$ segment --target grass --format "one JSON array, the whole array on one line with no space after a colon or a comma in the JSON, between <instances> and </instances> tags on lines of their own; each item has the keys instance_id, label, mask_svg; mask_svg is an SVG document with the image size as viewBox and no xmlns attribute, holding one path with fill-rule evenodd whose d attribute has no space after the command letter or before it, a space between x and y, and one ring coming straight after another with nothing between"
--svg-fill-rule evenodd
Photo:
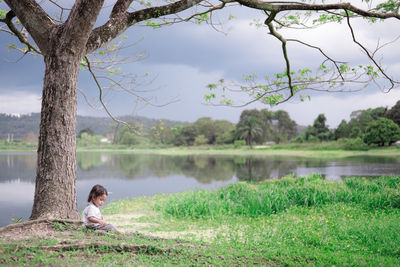
<instances>
[{"instance_id":1,"label":"grass","mask_svg":"<svg viewBox=\"0 0 400 267\"><path fill-rule=\"evenodd\" d=\"M309 207L337 203L352 205L358 204L365 209L370 210L400 208L400 177L388 177L375 180L369 180L361 178L347 178L344 183L331 182L324 180L318 175L311 175L310 177L292 178L285 178L278 180L268 180L260 184L238 183L229 185L221 190L209 191L204 190L187 192L177 195L172 195L167 202L155 205L157 209L177 217L190 217L194 218L207 217L217 217L221 214L232 216L238 215L252 217L266 216L284 211L293 206L300 206Z\"/></svg>"},{"instance_id":2,"label":"grass","mask_svg":"<svg viewBox=\"0 0 400 267\"><path fill-rule=\"evenodd\" d=\"M257 148L251 149L247 146L236 148L232 145L211 145L187 147L159 147L150 145L147 147L132 147L124 145L117 145L107 144L84 147L80 146L76 147L78 152L84 152L88 151L95 152L116 152L146 154L173 155L194 155L198 154L213 155L260 155L295 156L318 158L341 158L358 155L389 156L396 156L400 155L400 146L393 147L370 147L369 151L359 150L344 150L340 142L332 141L329 142L303 143L291 143L279 144L269 147ZM6 152L13 151L36 151L38 146L21 143L8 143L4 140L0 140L0 151Z\"/></svg>"},{"instance_id":3,"label":"grass","mask_svg":"<svg viewBox=\"0 0 400 267\"><path fill-rule=\"evenodd\" d=\"M33 144L29 144L22 142L11 142L9 143L5 140L0 140L0 151L3 152L23 151L37 151L37 145Z\"/></svg>"},{"instance_id":4,"label":"grass","mask_svg":"<svg viewBox=\"0 0 400 267\"><path fill-rule=\"evenodd\" d=\"M318 175L312 175L308 177L296 178L290 177L258 183L239 183L213 191L202 190L172 194L166 194L109 203L102 211L105 218L131 234L118 235L110 234L103 235L78 229L72 231L68 225L54 224L56 234L45 239L38 239L23 243L13 242L0 245L0 265L22 265L61 264L87 265L190 266L284 266L399 266L400 259L400 177L383 177L375 179L348 178L342 183L335 183L324 180ZM60 244L73 244L78 240L87 240L92 244L99 243L103 245L65 251L46 251L42 247ZM32 244L27 249L23 244Z\"/></svg>"}]
</instances>

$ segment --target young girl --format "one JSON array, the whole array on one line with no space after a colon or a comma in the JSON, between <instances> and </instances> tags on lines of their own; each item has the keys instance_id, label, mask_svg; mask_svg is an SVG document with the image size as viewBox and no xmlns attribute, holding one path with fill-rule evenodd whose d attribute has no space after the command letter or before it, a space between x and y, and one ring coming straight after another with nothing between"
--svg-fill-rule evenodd
<instances>
[{"instance_id":1,"label":"young girl","mask_svg":"<svg viewBox=\"0 0 400 267\"><path fill-rule=\"evenodd\" d=\"M88 229L93 229L109 231L116 231L117 233L121 233L121 231L117 229L114 225L110 224L103 220L99 207L101 207L107 198L108 194L107 190L103 186L99 185L95 185L91 190L88 197L88 205L83 212L83 216L82 220Z\"/></svg>"}]
</instances>

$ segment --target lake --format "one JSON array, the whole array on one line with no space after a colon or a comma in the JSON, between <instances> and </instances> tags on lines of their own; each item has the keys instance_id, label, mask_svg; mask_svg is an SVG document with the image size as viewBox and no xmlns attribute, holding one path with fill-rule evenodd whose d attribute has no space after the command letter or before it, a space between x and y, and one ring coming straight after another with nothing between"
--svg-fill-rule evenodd
<instances>
[{"instance_id":1,"label":"lake","mask_svg":"<svg viewBox=\"0 0 400 267\"><path fill-rule=\"evenodd\" d=\"M340 182L344 177L353 176L365 176L372 177L400 175L400 159L393 157L360 156L334 160L283 156L276 157L272 156L213 156L207 155L185 156L172 156L103 152L79 152L77 156L77 199L79 211L85 207L89 191L94 184L101 184L107 188L109 192L108 202L124 198L147 196L162 193L170 193L195 189L214 189L240 181L262 181L266 179L276 178L291 174L302 176L314 173L322 174L326 179ZM33 203L36 160L36 153L20 152L5 152L0 154L0 227L12 223L11 218L21 218L25 220L29 217Z\"/></svg>"}]
</instances>

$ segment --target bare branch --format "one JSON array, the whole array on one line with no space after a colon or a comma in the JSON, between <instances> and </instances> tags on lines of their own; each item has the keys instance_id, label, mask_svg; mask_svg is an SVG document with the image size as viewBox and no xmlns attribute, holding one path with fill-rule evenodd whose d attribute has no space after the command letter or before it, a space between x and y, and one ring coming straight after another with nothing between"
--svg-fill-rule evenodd
<instances>
[{"instance_id":1,"label":"bare branch","mask_svg":"<svg viewBox=\"0 0 400 267\"><path fill-rule=\"evenodd\" d=\"M129 27L139 22L147 20L151 18L158 18L163 16L177 13L185 10L201 2L203 0L181 0L176 2L166 5L148 8L136 11L130 13L126 12L122 13L115 13L119 16L114 16L108 21L103 25L93 30L90 36L86 46L86 55L94 51L99 48L105 43L110 41L123 32Z\"/></svg>"},{"instance_id":2,"label":"bare branch","mask_svg":"<svg viewBox=\"0 0 400 267\"><path fill-rule=\"evenodd\" d=\"M51 3L60 9L59 21L57 22L63 23L63 15L65 11L69 11L71 10L70 8L66 8L60 5L55 1L51 0L47 0Z\"/></svg>"},{"instance_id":3,"label":"bare branch","mask_svg":"<svg viewBox=\"0 0 400 267\"><path fill-rule=\"evenodd\" d=\"M398 36L394 39L391 41L387 42L382 45L381 44L380 46L378 41L377 46L375 50L372 54L373 58L374 57L376 52L377 52L384 47L393 43L394 43L400 39L400 35Z\"/></svg>"},{"instance_id":4,"label":"bare branch","mask_svg":"<svg viewBox=\"0 0 400 267\"><path fill-rule=\"evenodd\" d=\"M5 0L6 3L11 9L14 13L19 19L23 25L31 35L37 45L42 52L47 51L48 41L48 37L53 28L57 25L54 22L39 5L35 1L27 0Z\"/></svg>"},{"instance_id":5,"label":"bare branch","mask_svg":"<svg viewBox=\"0 0 400 267\"><path fill-rule=\"evenodd\" d=\"M345 80L341 73L340 69L337 63L341 63L345 64L346 62L337 61L328 56L320 47L317 47L304 42L296 39L287 39L287 41L296 42L297 42L306 46L319 50L321 54L325 57L331 62L333 63L337 70L339 74L343 81Z\"/></svg>"},{"instance_id":6,"label":"bare branch","mask_svg":"<svg viewBox=\"0 0 400 267\"><path fill-rule=\"evenodd\" d=\"M114 117L108 109L106 105L104 104L102 95L103 93L102 87L101 86L98 80L91 67L89 59L86 57L85 57L89 71L93 78L99 90L99 100L104 109L111 119L118 123L120 123L130 128L130 127L129 123L122 121Z\"/></svg>"},{"instance_id":7,"label":"bare branch","mask_svg":"<svg viewBox=\"0 0 400 267\"><path fill-rule=\"evenodd\" d=\"M386 77L387 80L391 83L391 87L387 90L389 91L395 87L395 85L393 79L388 76L382 68L376 61L370 53L361 43L356 40L355 36L354 31L351 25L349 15L348 17L348 12L346 9L345 11L347 15L347 24L350 30L352 37L353 41L364 51L369 58L379 70L382 74L382 75Z\"/></svg>"},{"instance_id":8,"label":"bare branch","mask_svg":"<svg viewBox=\"0 0 400 267\"><path fill-rule=\"evenodd\" d=\"M68 18L60 30L61 33L64 37L64 41L61 45L67 49L71 47L83 47L86 43L102 7L104 0L77 0L74 4ZM79 53L82 51L76 51Z\"/></svg>"},{"instance_id":9,"label":"bare branch","mask_svg":"<svg viewBox=\"0 0 400 267\"><path fill-rule=\"evenodd\" d=\"M275 29L272 23L277 13L273 11L272 11L268 18L266 19L265 23L268 27L270 31L270 34L274 36L279 40L281 41L283 54L286 64L286 72L288 79L288 83L290 91L291 98L294 94L294 90L292 84L292 80L290 66L290 62L287 54L286 41L283 37L283 36L278 33Z\"/></svg>"},{"instance_id":10,"label":"bare branch","mask_svg":"<svg viewBox=\"0 0 400 267\"><path fill-rule=\"evenodd\" d=\"M274 12L278 12L294 10L299 11L317 11L342 10L348 10L353 12L364 17L371 17L383 19L393 18L400 19L400 14L392 12L386 13L381 12L377 12L373 10L364 10L348 3L321 4L309 4L301 2L266 2L258 0L235 0L243 5L248 7L266 11Z\"/></svg>"},{"instance_id":11,"label":"bare branch","mask_svg":"<svg viewBox=\"0 0 400 267\"><path fill-rule=\"evenodd\" d=\"M27 49L27 50L22 53L26 54L32 51L37 53L40 54L42 53L33 45L28 41L27 37L23 35L20 31L17 30L12 21L12 20L15 16L15 14L11 9L7 14L5 19L0 19L0 22L2 22L6 24L10 30L10 33L15 35L19 40L22 43L26 45Z\"/></svg>"},{"instance_id":12,"label":"bare branch","mask_svg":"<svg viewBox=\"0 0 400 267\"><path fill-rule=\"evenodd\" d=\"M133 1L134 0L118 0L114 5L114 6L110 15L110 18L118 16L126 12Z\"/></svg>"},{"instance_id":13,"label":"bare branch","mask_svg":"<svg viewBox=\"0 0 400 267\"><path fill-rule=\"evenodd\" d=\"M84 97L85 101L90 107L94 109L98 109L94 104L89 101L89 99L84 91L79 88L78 89L78 90L82 95Z\"/></svg>"},{"instance_id":14,"label":"bare branch","mask_svg":"<svg viewBox=\"0 0 400 267\"><path fill-rule=\"evenodd\" d=\"M224 8L226 4L226 2L223 2L223 3L219 5L215 5L209 9L203 12L194 14L182 20L186 21L189 21L195 17L207 14L212 12L216 10L219 10Z\"/></svg>"}]
</instances>

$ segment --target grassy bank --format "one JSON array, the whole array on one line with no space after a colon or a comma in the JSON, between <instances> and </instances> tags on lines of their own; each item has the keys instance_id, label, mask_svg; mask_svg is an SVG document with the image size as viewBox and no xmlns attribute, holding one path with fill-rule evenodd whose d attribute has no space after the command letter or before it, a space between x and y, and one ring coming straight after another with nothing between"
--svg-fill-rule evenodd
<instances>
[{"instance_id":1,"label":"grassy bank","mask_svg":"<svg viewBox=\"0 0 400 267\"><path fill-rule=\"evenodd\" d=\"M365 151L352 151L337 149L316 149L315 147L309 148L305 146L297 147L280 145L266 148L255 148L251 149L247 147L235 148L231 146L224 146L218 147L212 146L190 147L151 148L138 148L120 147L116 148L110 147L106 149L104 148L78 148L78 152L112 152L125 153L148 154L179 156L194 155L210 155L255 156L289 156L315 158L323 158L327 159L342 158L356 156L386 156L391 157L400 156L400 147L394 147L376 148Z\"/></svg>"},{"instance_id":2,"label":"grassy bank","mask_svg":"<svg viewBox=\"0 0 400 267\"><path fill-rule=\"evenodd\" d=\"M232 145L215 146L217 145L210 146L174 147L133 147L121 145L104 144L100 145L83 147L77 146L77 152L109 152L128 153L147 154L170 155L238 155L245 156L250 155L261 156L265 155L270 156L297 156L315 158L342 158L360 155L379 156L400 156L400 146L386 147L372 147L368 150L343 150L338 142L319 142L317 143L291 143L268 146L262 146L251 148L244 146L236 148ZM4 141L0 141L0 152L35 151L37 150L36 146L23 143L7 143Z\"/></svg>"},{"instance_id":3,"label":"grassy bank","mask_svg":"<svg viewBox=\"0 0 400 267\"><path fill-rule=\"evenodd\" d=\"M56 233L40 239L32 237L29 242L1 239L0 254L0 264L8 265L22 263L27 265L49 263L87 265L137 265L142 266L165 265L250 266L254 265L293 266L305 265L328 266L399 266L400 259L400 177L384 177L377 179L347 178L343 183L335 183L324 180L318 175L303 178L285 178L258 183L243 183L235 184L213 191L194 191L125 200L109 203L102 211L106 219L117 225L128 234L120 235L107 234L103 235L72 228L62 224L53 224ZM87 240L87 246L77 246ZM63 246L63 250L56 250L57 246Z\"/></svg>"}]
</instances>

